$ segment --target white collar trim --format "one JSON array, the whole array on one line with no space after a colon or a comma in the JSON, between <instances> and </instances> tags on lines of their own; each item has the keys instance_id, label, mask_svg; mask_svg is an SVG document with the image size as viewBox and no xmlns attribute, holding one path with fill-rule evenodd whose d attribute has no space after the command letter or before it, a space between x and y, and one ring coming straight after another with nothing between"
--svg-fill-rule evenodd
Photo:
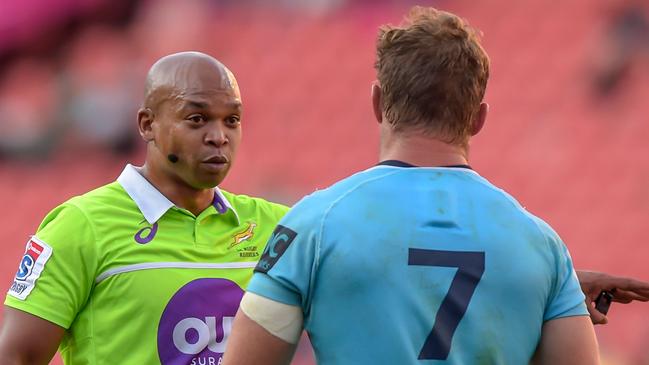
<instances>
[{"instance_id":1,"label":"white collar trim","mask_svg":"<svg viewBox=\"0 0 649 365\"><path fill-rule=\"evenodd\" d=\"M156 222L171 208L176 206L147 180L137 170L133 165L127 164L117 180L131 198L136 204L147 221L152 225ZM218 187L215 187L215 196L213 204L218 213L223 214L231 209L238 221L239 219L237 212Z\"/></svg>"}]
</instances>

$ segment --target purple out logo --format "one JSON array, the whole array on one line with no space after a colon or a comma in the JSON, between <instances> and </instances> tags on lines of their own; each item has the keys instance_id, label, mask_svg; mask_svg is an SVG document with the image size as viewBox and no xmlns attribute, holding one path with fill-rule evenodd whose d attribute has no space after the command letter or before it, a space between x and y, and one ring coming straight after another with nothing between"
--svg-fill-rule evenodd
<instances>
[{"instance_id":1,"label":"purple out logo","mask_svg":"<svg viewBox=\"0 0 649 365\"><path fill-rule=\"evenodd\" d=\"M190 282L178 290L171 299L162 314L158 329L158 353L162 365L220 365L226 342L231 330L233 320L244 292L237 284L227 279L213 278L203 278Z\"/></svg>"}]
</instances>

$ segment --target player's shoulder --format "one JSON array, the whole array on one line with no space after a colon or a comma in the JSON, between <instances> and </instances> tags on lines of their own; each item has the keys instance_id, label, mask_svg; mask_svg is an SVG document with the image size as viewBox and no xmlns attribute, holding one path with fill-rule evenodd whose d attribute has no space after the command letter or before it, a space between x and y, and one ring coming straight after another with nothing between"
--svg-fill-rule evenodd
<instances>
[{"instance_id":1,"label":"player's shoulder","mask_svg":"<svg viewBox=\"0 0 649 365\"><path fill-rule=\"evenodd\" d=\"M52 209L46 216L40 226L43 226L55 219L57 219L79 225L84 223L84 221L90 221L89 216L98 209L119 209L120 205L128 203L128 196L117 182L113 182L99 187L81 195L74 196Z\"/></svg>"},{"instance_id":2,"label":"player's shoulder","mask_svg":"<svg viewBox=\"0 0 649 365\"><path fill-rule=\"evenodd\" d=\"M559 248L563 246L563 242L560 237L558 233L545 221L537 216L525 210L526 215L533 224L539 233L550 246L554 249Z\"/></svg>"},{"instance_id":3,"label":"player's shoulder","mask_svg":"<svg viewBox=\"0 0 649 365\"><path fill-rule=\"evenodd\" d=\"M439 168L417 167L400 167L389 165L377 165L358 172L333 184L329 187L314 193L310 199L338 202L356 199L364 199L377 193L388 193L392 197L396 187L403 186L412 186L416 184L421 184L424 179L427 184L434 180L439 186L448 185L456 185L462 181L469 181L475 185L476 182L491 187L488 182L471 169L465 168Z\"/></svg>"},{"instance_id":4,"label":"player's shoulder","mask_svg":"<svg viewBox=\"0 0 649 365\"><path fill-rule=\"evenodd\" d=\"M110 202L109 206L118 206L128 201L132 201L126 192L119 183L115 181L92 190L80 195L73 197L63 204L69 204L74 205L82 209L86 209L103 205Z\"/></svg>"},{"instance_id":5,"label":"player's shoulder","mask_svg":"<svg viewBox=\"0 0 649 365\"><path fill-rule=\"evenodd\" d=\"M304 197L297 203L292 208L288 216L298 216L306 220L311 220L327 216L331 216L331 213L336 211L341 202L347 202L354 199L355 193L362 190L368 186L381 183L382 178L386 177L395 173L395 171L370 168L349 176L336 182L327 188L319 189Z\"/></svg>"},{"instance_id":6,"label":"player's shoulder","mask_svg":"<svg viewBox=\"0 0 649 365\"><path fill-rule=\"evenodd\" d=\"M235 194L222 189L220 189L221 192L239 215L251 216L259 216L274 220L278 220L285 215L289 208L288 206L278 203L272 202L262 198L249 196L244 194Z\"/></svg>"},{"instance_id":7,"label":"player's shoulder","mask_svg":"<svg viewBox=\"0 0 649 365\"><path fill-rule=\"evenodd\" d=\"M525 221L536 230L543 235L554 239L558 239L558 235L548 223L533 213L527 210L521 202L511 194L482 177L478 176L478 178L482 183L483 194L490 194L493 200L498 200L502 201L504 205L508 205L513 215L517 215L521 221Z\"/></svg>"},{"instance_id":8,"label":"player's shoulder","mask_svg":"<svg viewBox=\"0 0 649 365\"><path fill-rule=\"evenodd\" d=\"M73 197L61 205L65 207L73 207L79 210L90 220L98 216L109 216L116 219L122 215L114 213L118 211L138 209L136 204L118 182L112 182L80 195Z\"/></svg>"},{"instance_id":9,"label":"player's shoulder","mask_svg":"<svg viewBox=\"0 0 649 365\"><path fill-rule=\"evenodd\" d=\"M485 194L490 194L493 200L500 200L503 204L509 206L508 213L511 222L515 222L519 228L525 227L530 232L535 232L536 236L554 248L561 246L563 244L557 232L544 220L528 210L514 196L483 178L479 178L483 181Z\"/></svg>"}]
</instances>

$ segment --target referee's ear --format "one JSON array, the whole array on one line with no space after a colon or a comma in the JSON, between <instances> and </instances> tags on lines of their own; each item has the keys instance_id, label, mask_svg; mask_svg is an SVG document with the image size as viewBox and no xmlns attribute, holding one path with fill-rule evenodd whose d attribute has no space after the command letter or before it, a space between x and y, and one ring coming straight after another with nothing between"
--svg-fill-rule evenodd
<instances>
[{"instance_id":1,"label":"referee's ear","mask_svg":"<svg viewBox=\"0 0 649 365\"><path fill-rule=\"evenodd\" d=\"M485 123L487 116L489 108L489 104L483 102L480 105L479 110L475 118L472 123L471 130L471 136L477 135L482 129Z\"/></svg>"},{"instance_id":2,"label":"referee's ear","mask_svg":"<svg viewBox=\"0 0 649 365\"><path fill-rule=\"evenodd\" d=\"M374 114L379 124L382 123L383 116L382 113L382 90L378 80L371 83L371 93L373 109Z\"/></svg>"},{"instance_id":3,"label":"referee's ear","mask_svg":"<svg viewBox=\"0 0 649 365\"><path fill-rule=\"evenodd\" d=\"M145 107L139 109L137 114L138 128L139 133L144 141L148 142L154 140L153 125L152 126L154 119L154 115L153 111L149 108L143 108Z\"/></svg>"}]
</instances>

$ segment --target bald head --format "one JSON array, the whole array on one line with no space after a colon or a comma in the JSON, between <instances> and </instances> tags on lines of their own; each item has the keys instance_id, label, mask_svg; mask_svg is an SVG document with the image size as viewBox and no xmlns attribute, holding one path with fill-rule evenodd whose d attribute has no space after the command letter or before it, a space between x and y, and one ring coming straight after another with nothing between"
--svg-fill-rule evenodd
<instances>
[{"instance_id":1,"label":"bald head","mask_svg":"<svg viewBox=\"0 0 649 365\"><path fill-rule=\"evenodd\" d=\"M235 78L231 71L215 58L200 52L182 52L163 57L154 63L147 74L144 102L144 107L156 110L161 103L167 100L184 98L188 95L217 91L233 93L240 101L240 92Z\"/></svg>"},{"instance_id":2,"label":"bald head","mask_svg":"<svg viewBox=\"0 0 649 365\"><path fill-rule=\"evenodd\" d=\"M193 191L199 191L217 186L226 176L235 158L242 134L241 127L242 104L237 83L232 73L222 64L212 57L198 52L184 52L163 57L152 66L147 75L144 105L138 111L138 126L140 134L147 143L146 166L149 176L167 183L171 190L184 191L188 188Z\"/></svg>"}]
</instances>

